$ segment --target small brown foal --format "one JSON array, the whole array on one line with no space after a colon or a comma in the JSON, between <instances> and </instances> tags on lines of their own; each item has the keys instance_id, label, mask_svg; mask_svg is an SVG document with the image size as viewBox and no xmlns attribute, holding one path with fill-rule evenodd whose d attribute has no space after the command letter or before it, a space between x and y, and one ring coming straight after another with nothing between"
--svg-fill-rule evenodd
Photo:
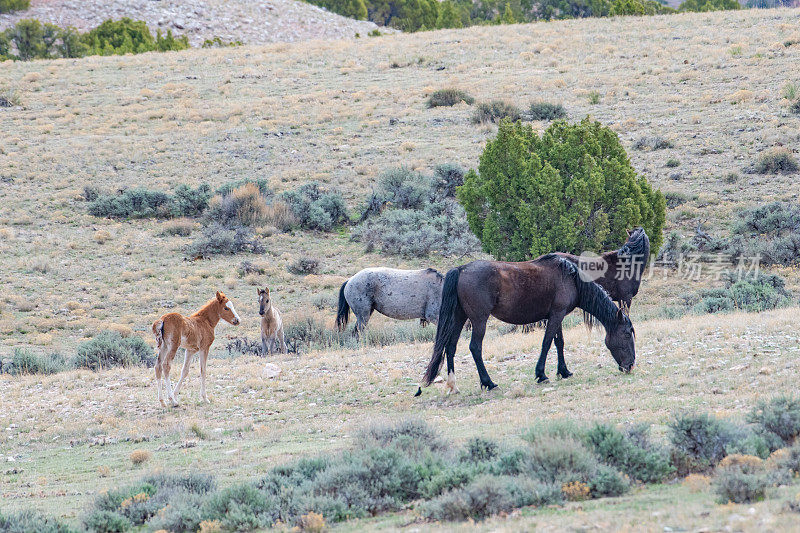
<instances>
[{"instance_id":1,"label":"small brown foal","mask_svg":"<svg viewBox=\"0 0 800 533\"><path fill-rule=\"evenodd\" d=\"M280 344L280 349L281 353L287 353L287 347L284 339L284 335L282 319L279 311L272 305L269 288L262 289L258 288L259 306L259 313L261 316L261 340L263 351L268 354L272 354L276 344Z\"/></svg>"}]
</instances>

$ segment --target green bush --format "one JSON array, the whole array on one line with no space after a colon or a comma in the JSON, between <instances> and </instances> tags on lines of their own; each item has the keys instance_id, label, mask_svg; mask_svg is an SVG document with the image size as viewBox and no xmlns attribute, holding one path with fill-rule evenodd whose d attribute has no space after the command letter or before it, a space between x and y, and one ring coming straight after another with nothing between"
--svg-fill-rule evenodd
<instances>
[{"instance_id":1,"label":"green bush","mask_svg":"<svg viewBox=\"0 0 800 533\"><path fill-rule=\"evenodd\" d=\"M643 136L634 143L633 148L637 150L658 150L670 148L674 147L670 141L659 136Z\"/></svg>"},{"instance_id":2,"label":"green bush","mask_svg":"<svg viewBox=\"0 0 800 533\"><path fill-rule=\"evenodd\" d=\"M92 339L79 345L71 366L77 368L85 368L96 371L102 369L120 366L125 367L140 365L150 366L155 360L152 348L139 336L124 337L119 333L112 331L107 331L101 333Z\"/></svg>"},{"instance_id":3,"label":"green bush","mask_svg":"<svg viewBox=\"0 0 800 533\"><path fill-rule=\"evenodd\" d=\"M785 280L778 275L758 273L754 276L743 276L740 280L735 276L726 277L726 287L722 288L704 289L699 292L699 301L695 306L696 311L702 313L713 313L740 310L751 312L758 312L791 305L790 295L785 288Z\"/></svg>"},{"instance_id":4,"label":"green bush","mask_svg":"<svg viewBox=\"0 0 800 533\"><path fill-rule=\"evenodd\" d=\"M726 246L727 251L734 257L740 256L751 257L759 256L762 264L769 264L792 265L797 263L800 256L800 207L788 202L772 202L738 212L737 220L732 229L733 236Z\"/></svg>"},{"instance_id":5,"label":"green bush","mask_svg":"<svg viewBox=\"0 0 800 533\"><path fill-rule=\"evenodd\" d=\"M84 518L83 522L88 531L96 533L123 533L132 529L133 525L127 518L115 512L109 511L95 511Z\"/></svg>"},{"instance_id":6,"label":"green bush","mask_svg":"<svg viewBox=\"0 0 800 533\"><path fill-rule=\"evenodd\" d=\"M29 9L30 5L30 0L0 0L0 13L10 13L16 11L20 11Z\"/></svg>"},{"instance_id":7,"label":"green bush","mask_svg":"<svg viewBox=\"0 0 800 533\"><path fill-rule=\"evenodd\" d=\"M38 511L32 510L24 510L7 514L3 514L0 510L0 533L72 533L76 531L54 518L46 516Z\"/></svg>"},{"instance_id":8,"label":"green bush","mask_svg":"<svg viewBox=\"0 0 800 533\"><path fill-rule=\"evenodd\" d=\"M462 102L471 105L474 103L475 99L465 92L461 90L453 88L435 90L429 97L427 101L427 107L430 108L444 106L453 106Z\"/></svg>"},{"instance_id":9,"label":"green bush","mask_svg":"<svg viewBox=\"0 0 800 533\"><path fill-rule=\"evenodd\" d=\"M432 182L431 197L434 202L438 202L447 199L455 199L457 187L463 185L465 173L464 169L457 164L439 164L435 167Z\"/></svg>"},{"instance_id":10,"label":"green bush","mask_svg":"<svg viewBox=\"0 0 800 533\"><path fill-rule=\"evenodd\" d=\"M144 21L135 21L125 16L119 20L106 20L99 26L80 37L81 42L88 47L90 55L122 55L130 53L136 54L152 51L160 51L181 50L189 48L188 37L174 38L170 30L164 38L158 31L156 38L153 37Z\"/></svg>"},{"instance_id":11,"label":"green bush","mask_svg":"<svg viewBox=\"0 0 800 533\"><path fill-rule=\"evenodd\" d=\"M307 256L303 256L298 258L288 267L288 271L293 274L299 275L314 274L319 273L319 259Z\"/></svg>"},{"instance_id":12,"label":"green bush","mask_svg":"<svg viewBox=\"0 0 800 533\"><path fill-rule=\"evenodd\" d=\"M472 118L472 122L476 124L491 123L499 123L502 119L507 119L513 122L521 119L521 112L515 105L499 100L494 100L489 102L482 102L477 105Z\"/></svg>"},{"instance_id":13,"label":"green bush","mask_svg":"<svg viewBox=\"0 0 800 533\"><path fill-rule=\"evenodd\" d=\"M538 482L533 480L508 477L500 477L482 476L463 488L454 490L444 494L424 505L422 511L423 515L429 519L454 521L481 520L498 513L511 511L516 508L531 505L539 506L560 503L563 499L559 487Z\"/></svg>"},{"instance_id":14,"label":"green bush","mask_svg":"<svg viewBox=\"0 0 800 533\"><path fill-rule=\"evenodd\" d=\"M270 198L274 195L271 189L270 189L268 180L260 178L258 179L245 178L225 184L216 190L216 194L223 197L229 195L235 190L240 188L248 184L254 184L265 198Z\"/></svg>"},{"instance_id":15,"label":"green bush","mask_svg":"<svg viewBox=\"0 0 800 533\"><path fill-rule=\"evenodd\" d=\"M741 9L741 6L737 0L685 0L678 8L678 12L685 12L689 11L694 12L703 12L725 10L736 10Z\"/></svg>"},{"instance_id":16,"label":"green bush","mask_svg":"<svg viewBox=\"0 0 800 533\"><path fill-rule=\"evenodd\" d=\"M800 398L788 396L779 396L768 400L761 400L748 415L748 420L762 427L767 431L779 437L785 445L791 445L800 434Z\"/></svg>"},{"instance_id":17,"label":"green bush","mask_svg":"<svg viewBox=\"0 0 800 533\"><path fill-rule=\"evenodd\" d=\"M244 252L251 253L261 253L265 250L263 245L246 226L227 227L217 223L213 223L204 229L200 235L187 248L187 254L191 257L208 257L214 255L235 254Z\"/></svg>"},{"instance_id":18,"label":"green bush","mask_svg":"<svg viewBox=\"0 0 800 533\"><path fill-rule=\"evenodd\" d=\"M66 361L63 355L56 353L48 355L39 355L20 348L15 348L12 358L12 364L11 368L8 372L14 375L37 374L41 374L48 375L63 371L67 369Z\"/></svg>"},{"instance_id":19,"label":"green bush","mask_svg":"<svg viewBox=\"0 0 800 533\"><path fill-rule=\"evenodd\" d=\"M770 477L762 465L756 465L748 463L730 465L720 469L714 481L714 487L717 494L719 503L748 503L760 501L765 498L767 488L772 484Z\"/></svg>"},{"instance_id":20,"label":"green bush","mask_svg":"<svg viewBox=\"0 0 800 533\"><path fill-rule=\"evenodd\" d=\"M667 451L654 448L645 434L640 432L636 442L611 426L603 424L596 424L587 432L586 441L600 461L616 468L633 479L647 483L660 483L674 473ZM614 481L609 476L609 484Z\"/></svg>"},{"instance_id":21,"label":"green bush","mask_svg":"<svg viewBox=\"0 0 800 533\"><path fill-rule=\"evenodd\" d=\"M706 470L714 466L727 455L726 447L734 440L734 432L730 425L705 413L699 414L677 414L669 424L669 436L673 449L673 458L681 464L677 464L679 473L684 473L688 471Z\"/></svg>"},{"instance_id":22,"label":"green bush","mask_svg":"<svg viewBox=\"0 0 800 533\"><path fill-rule=\"evenodd\" d=\"M208 206L211 194L210 189L206 184L194 189L186 185L181 185L176 188L174 195L141 187L122 190L116 194L105 194L96 196L90 203L88 208L89 214L99 217L126 219L131 218L162 218L186 216L199 216Z\"/></svg>"},{"instance_id":23,"label":"green bush","mask_svg":"<svg viewBox=\"0 0 800 533\"><path fill-rule=\"evenodd\" d=\"M797 172L800 166L791 151L786 148L779 147L768 150L760 155L753 169L757 173L761 174L776 173L785 173L787 174Z\"/></svg>"},{"instance_id":24,"label":"green bush","mask_svg":"<svg viewBox=\"0 0 800 533\"><path fill-rule=\"evenodd\" d=\"M650 239L653 252L657 252L662 242L662 230L665 219L665 200L661 192L652 188L645 177L637 175L615 133L599 123L586 119L576 125L556 120L540 137L530 126L503 121L495 139L488 142L481 157L478 172L470 170L457 194L473 233L481 240L484 250L501 260L525 260L556 250L574 253L590 250L598 251L618 246L627 239L626 229L638 226L644 227Z\"/></svg>"},{"instance_id":25,"label":"green bush","mask_svg":"<svg viewBox=\"0 0 800 533\"><path fill-rule=\"evenodd\" d=\"M393 207L403 209L419 209L425 206L430 199L432 179L405 167L399 167L384 172L379 179L377 190L373 193L381 203L390 203Z\"/></svg>"},{"instance_id":26,"label":"green bush","mask_svg":"<svg viewBox=\"0 0 800 533\"><path fill-rule=\"evenodd\" d=\"M461 455L460 459L462 462L475 463L485 463L494 460L498 455L499 447L496 442L480 437L473 437L467 441L465 448Z\"/></svg>"},{"instance_id":27,"label":"green bush","mask_svg":"<svg viewBox=\"0 0 800 533\"><path fill-rule=\"evenodd\" d=\"M335 190L324 191L318 182L309 182L294 190L283 193L282 198L290 208L302 228L311 230L330 231L335 227L343 225L349 222L347 207L340 193Z\"/></svg>"},{"instance_id":28,"label":"green bush","mask_svg":"<svg viewBox=\"0 0 800 533\"><path fill-rule=\"evenodd\" d=\"M567 114L562 104L555 104L547 102L535 102L530 105L528 115L531 120L545 120L550 121L558 119L566 118Z\"/></svg>"},{"instance_id":29,"label":"green bush","mask_svg":"<svg viewBox=\"0 0 800 533\"><path fill-rule=\"evenodd\" d=\"M546 483L554 483L560 485L573 482L587 483L596 475L599 465L595 456L579 441L569 438L562 438L547 436L541 436L531 443L531 456L526 468L528 474Z\"/></svg>"},{"instance_id":30,"label":"green bush","mask_svg":"<svg viewBox=\"0 0 800 533\"><path fill-rule=\"evenodd\" d=\"M600 465L595 475L589 480L588 484L593 497L614 497L619 496L627 492L630 488L630 482L626 479L616 470L606 465Z\"/></svg>"}]
</instances>

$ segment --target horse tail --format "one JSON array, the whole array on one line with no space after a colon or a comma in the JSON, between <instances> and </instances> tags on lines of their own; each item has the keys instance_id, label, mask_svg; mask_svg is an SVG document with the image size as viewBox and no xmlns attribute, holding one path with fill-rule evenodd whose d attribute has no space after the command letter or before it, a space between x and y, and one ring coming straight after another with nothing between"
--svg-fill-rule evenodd
<instances>
[{"instance_id":1,"label":"horse tail","mask_svg":"<svg viewBox=\"0 0 800 533\"><path fill-rule=\"evenodd\" d=\"M163 319L158 319L153 323L152 328L153 333L156 338L157 348L160 349L163 342L164 324Z\"/></svg>"},{"instance_id":2,"label":"horse tail","mask_svg":"<svg viewBox=\"0 0 800 533\"><path fill-rule=\"evenodd\" d=\"M350 306L345 297L344 292L347 282L347 281L340 286L338 305L338 311L336 320L336 324L339 331L343 331L347 326L349 319Z\"/></svg>"},{"instance_id":3,"label":"horse tail","mask_svg":"<svg viewBox=\"0 0 800 533\"><path fill-rule=\"evenodd\" d=\"M423 386L429 386L439 373L441 367L446 346L451 342L454 335L461 333L456 331L455 320L455 312L461 307L457 291L460 272L459 267L449 270L444 280L442 291L442 297L432 358L427 368L423 381Z\"/></svg>"}]
</instances>

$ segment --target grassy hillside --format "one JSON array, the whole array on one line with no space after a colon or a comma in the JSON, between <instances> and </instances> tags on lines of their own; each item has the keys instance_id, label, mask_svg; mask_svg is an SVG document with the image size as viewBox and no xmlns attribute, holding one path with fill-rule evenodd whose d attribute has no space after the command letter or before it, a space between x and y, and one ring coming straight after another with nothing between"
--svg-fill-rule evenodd
<instances>
[{"instance_id":1,"label":"grassy hillside","mask_svg":"<svg viewBox=\"0 0 800 533\"><path fill-rule=\"evenodd\" d=\"M740 419L764 393L792 393L797 375L796 308L755 315L742 314L662 320L664 306L679 305L713 280L688 281L666 271L644 283L634 306L639 364L632 375L617 374L601 339L574 328L567 333L567 357L575 378L536 388L532 367L542 334L504 334L492 327L484 348L488 369L501 388L491 394L479 392L475 371L462 340L457 363L461 395L445 399L432 389L416 400L411 395L431 352L428 342L275 357L283 372L276 380L261 379L262 358L224 358L227 335L258 335L256 286L269 285L287 324L313 314L332 327L338 286L359 268L375 265L448 268L477 257L404 259L366 252L345 233L259 232L267 252L189 261L185 249L191 238L162 235L165 223L153 220L113 221L90 216L81 194L87 185L109 191L139 185L169 191L179 184L219 186L243 178L266 178L277 192L314 179L339 188L355 212L383 170L403 165L424 171L441 162L473 167L496 126L474 125L469 105L426 109L425 100L432 91L453 85L480 100L505 99L525 108L535 100L563 103L572 121L590 115L617 130L636 168L664 191L683 195L686 203L668 212L668 228L691 234L699 222L712 234L726 232L737 209L773 199L798 200L797 175L745 174L761 152L777 145L798 147L800 116L789 112L781 91L787 82L800 83L800 11L756 10L633 18L597 19L433 32L333 42L310 42L229 49L2 64L0 90L13 92L20 106L0 109L0 265L4 285L0 301L0 356L7 357L15 346L33 346L37 352L70 351L80 342L107 328L139 334L150 342L149 324L167 310L193 311L221 288L236 302L243 326L221 325L209 365L211 407L197 404L199 384L195 365L180 410L163 410L157 403L150 370L74 371L43 378L0 376L1 453L16 459L1 470L3 508L35 507L75 519L96 490L130 481L152 468L215 470L223 484L255 475L291 456L343 448L355 429L375 419L421 416L458 441L482 433L512 441L534 421L565 416L583 420L647 421L663 436L666 418L676 409L704 410ZM754 506L755 512L712 504L714 496L675 485L637 490L622 499L576 503L489 522L482 529L606 527L664 531L664 527L778 529L794 524L775 499ZM301 276L290 273L287 266L303 255L320 259L320 274ZM348 527L397 527L415 520L408 512ZM153 452L152 462L135 468L128 457L138 447ZM638 150L638 141L656 136L669 141L670 148ZM265 274L239 274L243 259L263 267ZM777 269L795 290L800 279L793 268Z\"/></svg>"},{"instance_id":2,"label":"grassy hillside","mask_svg":"<svg viewBox=\"0 0 800 533\"><path fill-rule=\"evenodd\" d=\"M278 291L276 302L290 317L297 306L320 296L333 297L340 282L361 267L377 264L451 267L454 259L401 260L368 254L345 235L275 234L264 238L268 253L252 259L268 269L262 279L241 279L235 269L244 257L223 257L197 263L184 261L187 238L160 236L161 224L153 221L114 222L89 216L80 195L87 184L108 190L138 185L169 190L180 184L218 186L244 177L266 178L278 192L313 179L341 188L352 208L357 208L382 170L401 165L422 169L447 161L473 168L494 127L472 125L470 106L425 109L424 100L435 89L455 85L482 101L498 97L525 106L536 99L563 103L573 120L589 115L617 129L637 169L664 191L682 192L688 201L668 214L668 227L692 231L699 221L715 232L727 226L735 209L769 199L796 199L799 186L792 175L747 175L742 172L763 150L778 144L796 146L800 133L800 116L788 113L780 90L794 78L800 46L784 44L800 41L797 11L779 10L559 22L369 38L351 42L321 42L109 58L5 64L3 85L15 91L23 107L1 109L4 127L0 133L0 174L3 180L1 263L7 280L0 325L6 344L72 345L111 322L141 331L172 304L186 310L196 308L218 288L225 288L246 315L255 315L255 285L267 281ZM679 285L689 294L693 284L674 278L649 282L641 294L643 309L673 302ZM289 274L285 267L302 254L320 257L322 275L306 278ZM638 139L656 136L669 140L674 147L653 151L632 149ZM669 158L679 160L678 168L665 167ZM589 103L592 91L599 95L599 103ZM242 329L254 332L255 320Z\"/></svg>"}]
</instances>

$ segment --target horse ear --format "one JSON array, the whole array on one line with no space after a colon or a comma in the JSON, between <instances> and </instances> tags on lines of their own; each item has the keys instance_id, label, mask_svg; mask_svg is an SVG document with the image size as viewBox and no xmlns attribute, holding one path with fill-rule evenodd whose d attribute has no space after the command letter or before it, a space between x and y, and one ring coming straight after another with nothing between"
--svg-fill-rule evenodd
<instances>
[{"instance_id":1,"label":"horse ear","mask_svg":"<svg viewBox=\"0 0 800 533\"><path fill-rule=\"evenodd\" d=\"M626 229L627 235L630 237L632 234L632 230L628 229Z\"/></svg>"},{"instance_id":2,"label":"horse ear","mask_svg":"<svg viewBox=\"0 0 800 533\"><path fill-rule=\"evenodd\" d=\"M225 296L222 292L218 291L216 293L216 297L218 301L218 302L222 303L224 302L226 297Z\"/></svg>"},{"instance_id":3,"label":"horse ear","mask_svg":"<svg viewBox=\"0 0 800 533\"><path fill-rule=\"evenodd\" d=\"M625 315L622 309L623 308L618 308L617 311L616 317L618 322L622 323L625 319Z\"/></svg>"},{"instance_id":4,"label":"horse ear","mask_svg":"<svg viewBox=\"0 0 800 533\"><path fill-rule=\"evenodd\" d=\"M269 295L270 293L270 289L267 287L266 286L264 293L265 291L265 294Z\"/></svg>"}]
</instances>

